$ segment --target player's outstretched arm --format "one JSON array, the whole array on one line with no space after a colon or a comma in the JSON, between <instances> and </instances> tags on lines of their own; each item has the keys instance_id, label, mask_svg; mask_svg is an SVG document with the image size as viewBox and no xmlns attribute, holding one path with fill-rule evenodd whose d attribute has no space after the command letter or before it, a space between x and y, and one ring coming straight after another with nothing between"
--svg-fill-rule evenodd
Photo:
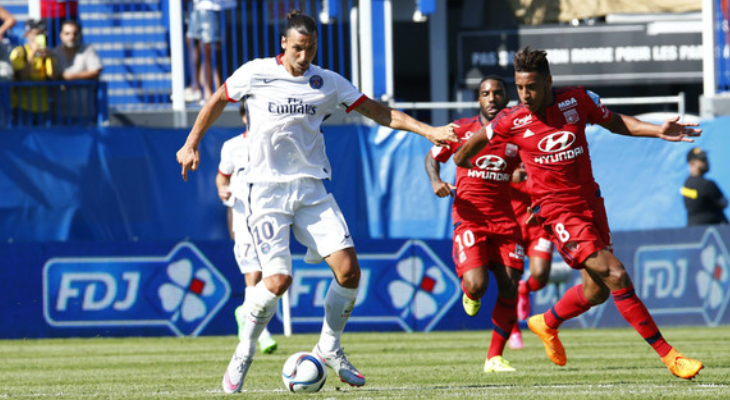
<instances>
[{"instance_id":1,"label":"player's outstretched arm","mask_svg":"<svg viewBox=\"0 0 730 400\"><path fill-rule=\"evenodd\" d=\"M615 133L628 136L647 137L654 137L669 141L676 142L682 141L687 142L695 142L691 137L698 137L703 130L694 128L699 125L696 123L687 123L679 122L679 116L667 120L662 125L658 125L646 122L630 116L619 114L614 114L614 117L608 122L601 125L605 128Z\"/></svg>"},{"instance_id":2,"label":"player's outstretched arm","mask_svg":"<svg viewBox=\"0 0 730 400\"><path fill-rule=\"evenodd\" d=\"M476 155L485 147L488 142L488 139L486 133L486 128L482 127L479 131L475 132L454 154L453 159L457 166L465 168L472 168L473 166L469 160Z\"/></svg>"},{"instance_id":3,"label":"player's outstretched arm","mask_svg":"<svg viewBox=\"0 0 730 400\"><path fill-rule=\"evenodd\" d=\"M200 142L207 131L210 127L221 114L228 102L225 93L225 89L222 85L206 103L198 114L195 123L188 136L184 145L180 148L176 154L177 160L181 166L183 179L187 182L187 174L189 170L197 170L200 160L200 156L198 148Z\"/></svg>"},{"instance_id":4,"label":"player's outstretched arm","mask_svg":"<svg viewBox=\"0 0 730 400\"><path fill-rule=\"evenodd\" d=\"M425 157L425 168L435 195L441 198L449 196L455 196L453 191L457 188L452 184L442 181L440 177L440 162L432 157L429 151Z\"/></svg>"},{"instance_id":5,"label":"player's outstretched arm","mask_svg":"<svg viewBox=\"0 0 730 400\"><path fill-rule=\"evenodd\" d=\"M370 99L367 99L354 109L364 116L382 125L398 130L404 130L413 132L426 138L434 144L438 146L445 146L447 142L458 142L459 140L454 131L457 125L451 124L439 127L433 127L417 120L398 110L388 107Z\"/></svg>"}]
</instances>

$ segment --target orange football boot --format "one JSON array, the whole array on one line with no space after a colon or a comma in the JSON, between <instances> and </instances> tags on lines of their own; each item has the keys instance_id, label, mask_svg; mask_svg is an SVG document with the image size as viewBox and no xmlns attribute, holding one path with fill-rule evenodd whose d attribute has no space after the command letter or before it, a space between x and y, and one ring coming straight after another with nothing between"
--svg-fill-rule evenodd
<instances>
[{"instance_id":1,"label":"orange football boot","mask_svg":"<svg viewBox=\"0 0 730 400\"><path fill-rule=\"evenodd\" d=\"M704 366L703 363L698 360L692 359L684 356L673 347L670 352L661 359L669 369L672 374L681 378L690 380L695 377Z\"/></svg>"},{"instance_id":2,"label":"orange football boot","mask_svg":"<svg viewBox=\"0 0 730 400\"><path fill-rule=\"evenodd\" d=\"M530 330L538 336L543 343L545 348L546 354L551 361L560 366L563 366L567 363L567 359L564 348L558 337L558 330L548 327L545 322L544 314L538 314L528 319L528 326Z\"/></svg>"}]
</instances>

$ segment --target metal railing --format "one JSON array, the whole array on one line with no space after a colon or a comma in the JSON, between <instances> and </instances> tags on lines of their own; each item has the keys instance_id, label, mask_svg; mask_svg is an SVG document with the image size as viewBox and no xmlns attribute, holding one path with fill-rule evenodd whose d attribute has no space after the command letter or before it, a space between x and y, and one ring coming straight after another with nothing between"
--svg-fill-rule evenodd
<instances>
[{"instance_id":1,"label":"metal railing","mask_svg":"<svg viewBox=\"0 0 730 400\"><path fill-rule=\"evenodd\" d=\"M84 81L53 81L35 82L31 81L17 82L0 82L0 128L11 128L37 126L78 126L107 125L109 120L106 82L92 80Z\"/></svg>"},{"instance_id":2,"label":"metal railing","mask_svg":"<svg viewBox=\"0 0 730 400\"><path fill-rule=\"evenodd\" d=\"M353 5L353 0L333 0L325 2L321 0L248 0L239 2L236 8L222 11L217 13L222 31L219 50L213 48L211 52L211 65L214 70L219 70L221 82L232 74L240 65L255 58L276 56L281 52L280 41L288 12L296 8L316 18L319 44L314 63L337 72L346 77L351 77L352 73L349 57L350 48L349 31L349 11ZM186 87L193 78L194 73L190 60L192 48L186 48ZM188 21L184 28L186 35L189 29L189 17L193 2L187 1L185 7L185 21ZM205 62L201 59L201 68L205 68ZM201 57L205 57L205 51L200 50Z\"/></svg>"},{"instance_id":3,"label":"metal railing","mask_svg":"<svg viewBox=\"0 0 730 400\"><path fill-rule=\"evenodd\" d=\"M686 114L686 100L684 91L674 96L658 96L638 97L616 98L602 98L601 102L606 105L641 105L664 104L676 104L678 113L681 117ZM400 102L390 101L389 106L397 109L410 110L425 110L444 109L461 111L462 110L479 109L479 103L475 101L471 102L459 101L461 102ZM507 106L514 106L518 102L513 100Z\"/></svg>"}]
</instances>

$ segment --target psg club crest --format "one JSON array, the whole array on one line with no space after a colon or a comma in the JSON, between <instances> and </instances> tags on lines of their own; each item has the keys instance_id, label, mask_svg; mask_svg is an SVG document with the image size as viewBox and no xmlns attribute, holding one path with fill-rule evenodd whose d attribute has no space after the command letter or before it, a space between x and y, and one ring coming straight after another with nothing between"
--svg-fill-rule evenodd
<instances>
[{"instance_id":1,"label":"psg club crest","mask_svg":"<svg viewBox=\"0 0 730 400\"><path fill-rule=\"evenodd\" d=\"M309 83L311 88L316 89L320 89L323 85L323 79L320 75L315 75L310 78Z\"/></svg>"}]
</instances>

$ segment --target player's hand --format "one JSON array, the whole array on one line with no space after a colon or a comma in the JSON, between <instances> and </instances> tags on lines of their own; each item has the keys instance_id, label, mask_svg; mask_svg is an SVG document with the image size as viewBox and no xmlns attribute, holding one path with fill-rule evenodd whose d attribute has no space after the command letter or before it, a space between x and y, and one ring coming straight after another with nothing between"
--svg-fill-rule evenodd
<instances>
[{"instance_id":1,"label":"player's hand","mask_svg":"<svg viewBox=\"0 0 730 400\"><path fill-rule=\"evenodd\" d=\"M453 123L443 126L434 128L431 135L428 138L433 144L439 147L447 147L449 142L459 143L460 141L458 137L455 132L455 129L459 127L459 126Z\"/></svg>"},{"instance_id":2,"label":"player's hand","mask_svg":"<svg viewBox=\"0 0 730 400\"><path fill-rule=\"evenodd\" d=\"M698 123L686 123L678 122L680 118L678 115L676 118L669 119L663 123L658 137L664 140L675 142L683 141L691 143L695 141L689 137L699 137L702 131L703 130L692 128L699 125Z\"/></svg>"},{"instance_id":3,"label":"player's hand","mask_svg":"<svg viewBox=\"0 0 730 400\"><path fill-rule=\"evenodd\" d=\"M432 181L431 184L435 195L441 198L444 198L448 196L454 197L454 191L457 187L454 185L446 182L440 181Z\"/></svg>"},{"instance_id":4,"label":"player's hand","mask_svg":"<svg viewBox=\"0 0 730 400\"><path fill-rule=\"evenodd\" d=\"M177 160L182 168L182 176L185 182L187 179L187 174L189 170L195 171L198 167L200 159L200 156L198 148L194 148L185 144L176 154Z\"/></svg>"},{"instance_id":5,"label":"player's hand","mask_svg":"<svg viewBox=\"0 0 730 400\"><path fill-rule=\"evenodd\" d=\"M225 203L228 201L232 194L229 186L220 186L218 190L218 194L221 201Z\"/></svg>"}]
</instances>

